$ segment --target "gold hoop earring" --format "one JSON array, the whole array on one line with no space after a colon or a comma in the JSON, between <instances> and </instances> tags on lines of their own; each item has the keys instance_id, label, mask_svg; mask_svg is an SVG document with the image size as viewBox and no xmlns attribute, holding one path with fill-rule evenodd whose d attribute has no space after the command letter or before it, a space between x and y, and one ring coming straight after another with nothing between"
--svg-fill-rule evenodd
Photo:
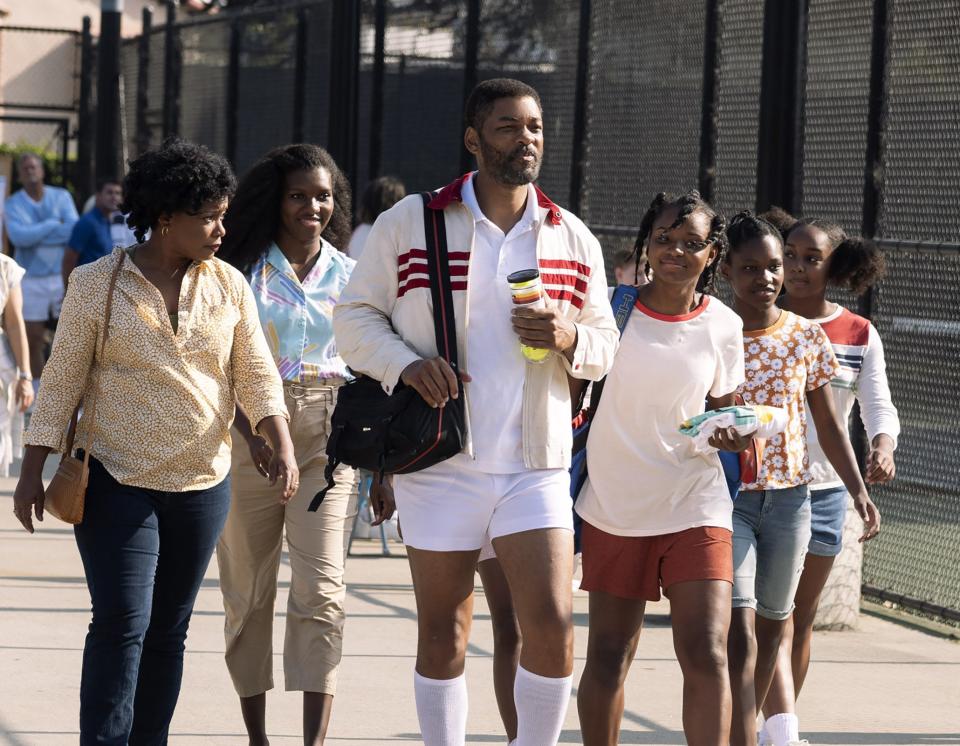
<instances>
[{"instance_id":1,"label":"gold hoop earring","mask_svg":"<svg viewBox=\"0 0 960 746\"><path fill-rule=\"evenodd\" d=\"M169 226L162 226L161 229L161 236L165 236L168 234L169 230Z\"/></svg>"}]
</instances>

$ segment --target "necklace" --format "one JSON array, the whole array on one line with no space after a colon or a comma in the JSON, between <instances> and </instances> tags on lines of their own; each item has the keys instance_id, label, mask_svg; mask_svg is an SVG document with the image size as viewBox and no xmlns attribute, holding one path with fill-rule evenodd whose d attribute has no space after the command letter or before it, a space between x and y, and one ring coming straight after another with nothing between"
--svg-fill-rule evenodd
<instances>
[{"instance_id":1,"label":"necklace","mask_svg":"<svg viewBox=\"0 0 960 746\"><path fill-rule=\"evenodd\" d=\"M287 260L298 279L302 282L310 272L316 264L322 252L322 247L302 263L291 261L287 256Z\"/></svg>"},{"instance_id":2,"label":"necklace","mask_svg":"<svg viewBox=\"0 0 960 746\"><path fill-rule=\"evenodd\" d=\"M180 273L184 270L182 269L184 268L178 267L174 269L173 273L168 276L168 279L172 280ZM136 260L136 254L142 244L138 244L138 245L134 247L133 251L131 254L131 260ZM141 270L143 269L141 266Z\"/></svg>"}]
</instances>

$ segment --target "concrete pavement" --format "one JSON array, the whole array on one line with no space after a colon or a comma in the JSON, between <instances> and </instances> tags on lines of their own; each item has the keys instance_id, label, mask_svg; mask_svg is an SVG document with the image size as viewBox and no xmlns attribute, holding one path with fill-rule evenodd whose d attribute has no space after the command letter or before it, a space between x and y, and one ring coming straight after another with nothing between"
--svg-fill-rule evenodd
<instances>
[{"instance_id":1,"label":"concrete pavement","mask_svg":"<svg viewBox=\"0 0 960 746\"><path fill-rule=\"evenodd\" d=\"M78 684L83 641L89 614L89 601L71 529L49 517L33 537L24 533L12 515L12 480L0 480L0 744L26 746L76 743ZM800 704L801 732L813 744L915 744L960 745L960 644L865 615L857 632L819 633L815 641L814 662ZM393 544L394 557L379 557L379 543L357 540L348 567L349 594L345 654L328 744L365 745L419 742L412 684L416 631L412 587L401 545ZM171 732L171 744L245 744L241 719L223 659L223 613L214 560L199 597L188 640L182 694ZM681 675L673 654L667 604L653 605L628 682L622 744L684 744L680 720ZM492 639L486 605L478 593L474 629L467 668L470 695L469 744L505 744L491 684ZM275 690L268 697L268 715L273 745L300 744L299 695ZM576 682L583 665L587 626L587 596L576 594ZM289 566L284 562L280 574L275 651L282 651L283 613L289 581ZM575 705L572 701L561 743L580 744ZM276 680L282 682L282 657L275 654Z\"/></svg>"}]
</instances>

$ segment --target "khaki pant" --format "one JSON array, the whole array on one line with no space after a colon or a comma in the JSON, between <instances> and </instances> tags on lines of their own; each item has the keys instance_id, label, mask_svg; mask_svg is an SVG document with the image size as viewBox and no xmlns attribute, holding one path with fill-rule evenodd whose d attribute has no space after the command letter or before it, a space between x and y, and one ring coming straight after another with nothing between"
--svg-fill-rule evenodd
<instances>
[{"instance_id":1,"label":"khaki pant","mask_svg":"<svg viewBox=\"0 0 960 746\"><path fill-rule=\"evenodd\" d=\"M286 506L279 504L280 485L271 486L255 469L246 441L234 431L231 510L216 551L225 610L226 662L239 697L254 696L273 688L272 641L275 599L285 529L292 577L287 607L284 655L285 690L334 693L342 649L345 587L344 568L346 549L356 510L356 482L352 469L340 466L335 475L337 483L314 514L306 510L313 497L324 485L325 452L336 395L336 386L305 386L286 384L285 389L292 439L300 471L300 490Z\"/></svg>"}]
</instances>

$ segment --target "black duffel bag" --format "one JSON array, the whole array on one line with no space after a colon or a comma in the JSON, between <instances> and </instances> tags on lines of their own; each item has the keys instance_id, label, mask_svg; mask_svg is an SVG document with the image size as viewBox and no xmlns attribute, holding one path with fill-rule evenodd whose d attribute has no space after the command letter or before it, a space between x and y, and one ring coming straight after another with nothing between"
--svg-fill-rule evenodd
<instances>
[{"instance_id":1,"label":"black duffel bag","mask_svg":"<svg viewBox=\"0 0 960 746\"><path fill-rule=\"evenodd\" d=\"M383 389L380 382L363 375L339 388L326 449L327 463L325 470L326 485L314 498L309 507L310 511L316 511L329 490L335 485L333 474L338 465L343 464L368 470L379 475L420 471L452 457L463 449L466 433L463 386L459 378L455 320L450 281L445 225L442 212L427 207L433 195L427 192L421 194L424 204L424 223L437 348L458 377L459 397L448 400L444 407L434 408L414 389L400 382L389 396Z\"/></svg>"}]
</instances>

